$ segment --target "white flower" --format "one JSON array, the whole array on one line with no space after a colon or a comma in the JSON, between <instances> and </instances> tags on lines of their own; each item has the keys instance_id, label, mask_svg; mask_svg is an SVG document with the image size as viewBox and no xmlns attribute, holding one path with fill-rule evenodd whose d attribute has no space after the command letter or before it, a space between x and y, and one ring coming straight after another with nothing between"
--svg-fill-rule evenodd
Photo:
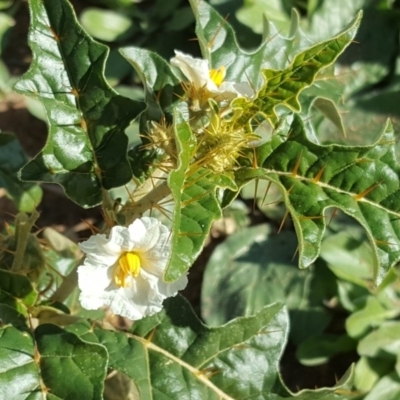
<instances>
[{"instance_id":1,"label":"white flower","mask_svg":"<svg viewBox=\"0 0 400 400\"><path fill-rule=\"evenodd\" d=\"M170 254L170 230L155 218L145 217L134 221L129 227L117 226L112 227L109 237L103 234L96 234L78 246L86 253L85 263L78 268L78 283L81 291L80 300L83 307L87 309L97 309L105 305L109 306L113 313L136 320L158 312L162 309L162 301L168 297L176 295L178 290L183 289L187 283L187 277L183 276L173 283L167 283L163 281L163 276Z\"/></svg>"},{"instance_id":2,"label":"white flower","mask_svg":"<svg viewBox=\"0 0 400 400\"><path fill-rule=\"evenodd\" d=\"M200 107L206 103L208 98L212 98L217 101L229 101L239 96L246 97L250 97L254 95L254 91L249 84L245 82L239 83L224 81L226 70L224 66L221 66L217 69L210 69L207 61L202 59L198 59L175 50L176 56L171 59L171 64L179 68L180 70L188 80L189 84L186 91L195 103L198 100Z\"/></svg>"}]
</instances>

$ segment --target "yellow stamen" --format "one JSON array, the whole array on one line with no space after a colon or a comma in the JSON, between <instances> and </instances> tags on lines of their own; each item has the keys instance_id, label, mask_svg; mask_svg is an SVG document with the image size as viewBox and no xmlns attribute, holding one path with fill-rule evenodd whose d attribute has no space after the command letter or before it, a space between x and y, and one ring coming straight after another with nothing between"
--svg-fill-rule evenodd
<instances>
[{"instance_id":1,"label":"yellow stamen","mask_svg":"<svg viewBox=\"0 0 400 400\"><path fill-rule=\"evenodd\" d=\"M222 83L226 75L226 68L223 66L221 66L217 69L211 69L209 72L210 79L219 87Z\"/></svg>"},{"instance_id":2,"label":"yellow stamen","mask_svg":"<svg viewBox=\"0 0 400 400\"><path fill-rule=\"evenodd\" d=\"M126 284L125 281L128 275L129 275L135 278L138 276L141 268L140 258L136 253L132 252L126 252L121 255L117 263L115 272L114 273L114 282L120 287L126 287L130 284Z\"/></svg>"}]
</instances>

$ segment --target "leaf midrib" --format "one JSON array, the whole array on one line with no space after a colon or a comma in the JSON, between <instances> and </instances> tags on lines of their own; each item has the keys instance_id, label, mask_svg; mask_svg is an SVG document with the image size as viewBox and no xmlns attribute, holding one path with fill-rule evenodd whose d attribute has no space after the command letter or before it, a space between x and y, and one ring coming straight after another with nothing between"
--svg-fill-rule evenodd
<instances>
[{"instance_id":1,"label":"leaf midrib","mask_svg":"<svg viewBox=\"0 0 400 400\"><path fill-rule=\"evenodd\" d=\"M196 368L158 346L148 340L138 336L131 334L125 334L134 340L139 342L146 348L154 351L163 355L167 358L181 366L181 367L186 369L196 378L200 381L206 386L212 390L223 400L236 400L229 396L210 381L205 375L202 371Z\"/></svg>"}]
</instances>

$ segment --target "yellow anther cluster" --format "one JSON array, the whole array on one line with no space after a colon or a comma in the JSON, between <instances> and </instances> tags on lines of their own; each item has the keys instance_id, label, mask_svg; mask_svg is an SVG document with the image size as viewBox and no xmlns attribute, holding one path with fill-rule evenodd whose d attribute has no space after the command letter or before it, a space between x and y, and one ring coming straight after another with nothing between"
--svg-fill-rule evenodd
<instances>
[{"instance_id":1,"label":"yellow anther cluster","mask_svg":"<svg viewBox=\"0 0 400 400\"><path fill-rule=\"evenodd\" d=\"M133 252L126 252L121 255L117 263L116 268L114 272L114 282L120 287L125 287L129 286L129 283L126 283L126 279L129 275L135 278L138 276L141 268L141 264L139 256Z\"/></svg>"},{"instance_id":2,"label":"yellow anther cluster","mask_svg":"<svg viewBox=\"0 0 400 400\"><path fill-rule=\"evenodd\" d=\"M209 72L210 79L219 87L221 85L225 78L226 74L226 70L225 66L221 66L217 69L211 69Z\"/></svg>"}]
</instances>

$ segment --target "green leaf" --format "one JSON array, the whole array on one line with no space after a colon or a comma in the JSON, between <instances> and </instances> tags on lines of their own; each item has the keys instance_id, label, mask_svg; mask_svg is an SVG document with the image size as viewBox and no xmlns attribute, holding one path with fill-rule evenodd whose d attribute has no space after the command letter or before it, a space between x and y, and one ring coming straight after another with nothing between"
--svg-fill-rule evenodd
<instances>
[{"instance_id":1,"label":"green leaf","mask_svg":"<svg viewBox=\"0 0 400 400\"><path fill-rule=\"evenodd\" d=\"M364 392L370 391L379 379L383 376L390 372L392 369L393 362L391 361L378 358L370 358L363 356L361 356L355 367L354 384L357 390Z\"/></svg>"},{"instance_id":2,"label":"green leaf","mask_svg":"<svg viewBox=\"0 0 400 400\"><path fill-rule=\"evenodd\" d=\"M232 27L211 7L204 1L190 0L191 5L197 21L196 32L204 58L208 60L213 69L223 65L227 68L226 81L248 82L253 88L259 88L261 83L261 69L273 70L286 69L293 73L297 71L298 63L305 61L297 56L292 64L292 68L288 67L288 58L307 48L310 52L306 55L317 56L310 64L314 63L311 69L315 67L316 61L323 61L324 67L332 63L350 42L355 34L360 21L360 14L342 34L324 43L329 47L325 49L318 47L325 44L317 45L311 48L309 39L301 30L297 28L298 18L297 14L293 14L291 32L287 38L283 37L275 26L271 22L264 27L263 42L257 50L252 53L243 50L239 47ZM301 73L308 75L307 80L311 78L310 68L305 68ZM274 76L275 80L281 77L278 71L278 76ZM333 55L334 59L330 59L329 53ZM298 79L297 75L292 78ZM292 86L294 80L289 84ZM319 50L323 52L317 54Z\"/></svg>"},{"instance_id":3,"label":"green leaf","mask_svg":"<svg viewBox=\"0 0 400 400\"><path fill-rule=\"evenodd\" d=\"M250 28L256 33L261 34L264 32L265 18L274 22L275 25L280 31L288 27L290 23L290 19L283 7L283 2L280 0L274 0L266 2L263 0L249 0L237 11L236 15L239 21Z\"/></svg>"},{"instance_id":4,"label":"green leaf","mask_svg":"<svg viewBox=\"0 0 400 400\"><path fill-rule=\"evenodd\" d=\"M189 168L193 152L196 146L196 140L188 124L178 112L174 118L176 137L177 151L179 156L177 169L171 171L168 177L168 184L174 199L174 204L172 242L172 256L164 276L165 281L173 281L187 271L201 251L210 229L212 221L221 217L222 213L217 199L216 189L223 187L236 188L234 182L228 177L220 174L216 174L202 167L192 172Z\"/></svg>"},{"instance_id":5,"label":"green leaf","mask_svg":"<svg viewBox=\"0 0 400 400\"><path fill-rule=\"evenodd\" d=\"M379 326L372 332L360 341L357 350L360 355L371 357L390 358L395 359L398 354L400 354L400 339L399 335L400 329L400 322L394 321L386 321Z\"/></svg>"},{"instance_id":6,"label":"green leaf","mask_svg":"<svg viewBox=\"0 0 400 400\"><path fill-rule=\"evenodd\" d=\"M287 63L287 54L291 54L307 47L310 43L308 38L301 34L285 38L281 36L275 27L271 22L264 30L266 31L263 42L257 50L252 53L242 50L238 45L234 31L227 21L222 17L209 5L205 1L189 0L196 18L196 34L198 38L203 57L209 61L211 68L217 68L222 65L226 67L226 81L247 82L254 88L259 88L261 81L260 72L262 68L283 68Z\"/></svg>"},{"instance_id":7,"label":"green leaf","mask_svg":"<svg viewBox=\"0 0 400 400\"><path fill-rule=\"evenodd\" d=\"M80 20L82 25L92 37L105 41L110 42L127 39L134 32L132 21L129 17L124 14L115 11L102 9L93 7L89 7L84 9L84 10L80 16Z\"/></svg>"},{"instance_id":8,"label":"green leaf","mask_svg":"<svg viewBox=\"0 0 400 400\"><path fill-rule=\"evenodd\" d=\"M255 395L263 399L270 399L271 393L286 392L279 383L278 361L286 341L287 329L287 314L282 306L278 304L267 306L254 316L238 319L220 328L208 328L197 319L187 302L179 296L166 300L164 311L134 324L132 333L121 333L95 328L94 333L110 354L110 367L121 371L132 379L139 390L140 398L147 399L185 398L218 399L240 399ZM78 327L80 335L88 340L95 340L89 324L86 324L87 337L83 327Z\"/></svg>"},{"instance_id":9,"label":"green leaf","mask_svg":"<svg viewBox=\"0 0 400 400\"><path fill-rule=\"evenodd\" d=\"M104 67L108 52L108 48L93 41L77 22L71 6L66 0L30 0L31 22L29 41L34 56L30 70L14 85L17 91L39 99L45 108L49 126L49 134L45 147L22 171L21 177L25 180L53 182L61 184L70 198L84 207L90 207L101 203L101 189L110 189L127 183L133 177L126 155L128 140L124 132L130 121L142 112L145 104L121 97L109 87L104 78Z\"/></svg>"},{"instance_id":10,"label":"green leaf","mask_svg":"<svg viewBox=\"0 0 400 400\"><path fill-rule=\"evenodd\" d=\"M278 105L283 105L296 112L301 111L301 105L298 98L301 91L313 83L317 74L324 68L330 66L352 41L356 33L361 20L361 13L359 13L346 29L336 36L331 39L308 48L295 56L292 62L284 69L279 70L273 69L261 69L265 82L258 93L255 100L251 100L244 98L239 98L233 101L233 108L242 108L246 115L253 117L256 113L260 113L266 118L272 120L275 126L278 122L275 109Z\"/></svg>"},{"instance_id":11,"label":"green leaf","mask_svg":"<svg viewBox=\"0 0 400 400\"><path fill-rule=\"evenodd\" d=\"M348 399L351 395L344 397L339 394L342 387L349 384L349 374L334 387L315 390L304 390L294 395L289 392L280 381L278 365L287 336L288 315L282 305L274 304L265 307L253 316L239 318L223 326L216 328L208 328L197 319L187 302L180 295L166 300L163 311L155 315L136 322L131 333L116 332L95 327L86 322L74 325L67 328L85 340L102 344L107 348L110 359L109 367L119 371L130 377L138 390L141 399L190 399L195 398L211 400L236 400L254 398L262 400L282 400L288 398L294 398L300 400L335 400Z\"/></svg>"},{"instance_id":12,"label":"green leaf","mask_svg":"<svg viewBox=\"0 0 400 400\"><path fill-rule=\"evenodd\" d=\"M44 324L36 329L34 339L27 333L18 331L12 325L0 329L0 358L1 362L0 381L0 399L21 399L37 400L41 399L56 400L73 400L77 399L98 400L103 399L103 382L106 376L107 368L107 351L102 345L85 342L77 336L54 325Z\"/></svg>"},{"instance_id":13,"label":"green leaf","mask_svg":"<svg viewBox=\"0 0 400 400\"><path fill-rule=\"evenodd\" d=\"M108 355L106 350L102 345L85 342L73 333L67 332L54 325L45 324L38 327L35 332L35 337L40 360L39 364L41 376L45 385L50 389L50 393L63 399L97 399L101 400L103 397L104 380L107 372L107 363ZM65 378L67 374L68 379Z\"/></svg>"},{"instance_id":14,"label":"green leaf","mask_svg":"<svg viewBox=\"0 0 400 400\"><path fill-rule=\"evenodd\" d=\"M28 327L26 317L22 313L18 312L14 306L10 306L5 303L3 295L0 301L0 322L3 326L8 324L22 331L28 331ZM1 361L1 354L0 359Z\"/></svg>"},{"instance_id":15,"label":"green leaf","mask_svg":"<svg viewBox=\"0 0 400 400\"><path fill-rule=\"evenodd\" d=\"M330 322L331 317L322 306L324 300L331 292L329 285L332 280L333 276L327 268L322 265L317 265L312 270L302 271L297 268L293 256L296 252L297 242L294 232L283 231L278 235L272 233L270 227L266 225L258 225L233 234L217 247L208 262L204 273L201 297L201 305L202 315L207 324L211 326L217 326L239 316L252 315L266 305L278 301L286 304L289 310L291 330L289 339L294 343L299 344L309 337L322 332Z\"/></svg>"},{"instance_id":16,"label":"green leaf","mask_svg":"<svg viewBox=\"0 0 400 400\"><path fill-rule=\"evenodd\" d=\"M161 122L166 112L171 112L168 108L178 99L178 95L183 92L179 80L172 71L170 65L161 57L157 54L149 50L132 47L120 48L121 55L131 64L138 74L145 88L147 109L142 115L142 119L141 123L144 133L148 129L146 125L147 121L152 121Z\"/></svg>"},{"instance_id":17,"label":"green leaf","mask_svg":"<svg viewBox=\"0 0 400 400\"><path fill-rule=\"evenodd\" d=\"M0 328L0 358L1 362L0 379L0 398L5 399L21 399L38 400L44 398L40 388L40 380L39 369L34 357L35 352L34 343L31 336L27 332L22 332L11 326Z\"/></svg>"},{"instance_id":18,"label":"green leaf","mask_svg":"<svg viewBox=\"0 0 400 400\"><path fill-rule=\"evenodd\" d=\"M209 326L218 326L236 317L252 315L266 305L276 301L285 302L288 308L297 308L302 301L307 282L308 271L300 271L296 268L293 258L297 246L295 234L283 233L277 236L271 233L271 228L264 224L248 228L232 235L216 248L207 264L204 274L201 299L202 316Z\"/></svg>"},{"instance_id":19,"label":"green leaf","mask_svg":"<svg viewBox=\"0 0 400 400\"><path fill-rule=\"evenodd\" d=\"M42 190L38 185L30 183L21 182L17 176L18 171L27 163L27 158L18 140L12 134L0 133L0 186L6 189L7 193L15 203L19 211L28 212L32 212L40 202L42 197Z\"/></svg>"},{"instance_id":20,"label":"green leaf","mask_svg":"<svg viewBox=\"0 0 400 400\"><path fill-rule=\"evenodd\" d=\"M400 187L400 169L395 158L393 133L391 123L387 123L383 133L377 142L370 146L345 146L337 145L321 146L308 140L302 122L295 115L288 139L281 143L277 142L277 146L265 160L263 165L266 177L279 185L283 191L286 205L291 215L299 240L300 267L307 267L316 259L320 251L321 241L326 225L325 210L330 207L338 208L358 221L365 229L372 246L376 266L373 275L374 281L381 282L390 267L400 259L400 228L398 192Z\"/></svg>"},{"instance_id":21,"label":"green leaf","mask_svg":"<svg viewBox=\"0 0 400 400\"><path fill-rule=\"evenodd\" d=\"M349 316L346 321L346 329L349 335L354 338L358 338L364 335L373 328L377 328L383 322L387 319L396 317L400 312L399 310L393 309L388 309L382 306L382 305L376 297L369 296L363 308Z\"/></svg>"},{"instance_id":22,"label":"green leaf","mask_svg":"<svg viewBox=\"0 0 400 400\"><path fill-rule=\"evenodd\" d=\"M7 303L14 306L18 311L22 313L26 313L26 307L34 305L37 299L38 294L36 290L34 290L30 281L26 276L21 275L12 273L4 270L0 270L0 302L4 303L4 293L9 299L13 299L12 304L7 301Z\"/></svg>"},{"instance_id":23,"label":"green leaf","mask_svg":"<svg viewBox=\"0 0 400 400\"><path fill-rule=\"evenodd\" d=\"M363 400L398 400L400 396L400 378L396 372L392 372L392 373L381 378L368 394L366 396Z\"/></svg>"},{"instance_id":24,"label":"green leaf","mask_svg":"<svg viewBox=\"0 0 400 400\"><path fill-rule=\"evenodd\" d=\"M345 128L343 123L343 119L334 101L330 99L322 97L318 97L313 101L312 106L318 110L328 119L332 122L343 136L346 136Z\"/></svg>"},{"instance_id":25,"label":"green leaf","mask_svg":"<svg viewBox=\"0 0 400 400\"><path fill-rule=\"evenodd\" d=\"M316 335L307 339L307 340L300 344L296 351L296 357L303 365L310 366L317 366L326 363L334 356L341 353L345 353L355 349L357 342L345 335L338 335L323 333L325 334Z\"/></svg>"},{"instance_id":26,"label":"green leaf","mask_svg":"<svg viewBox=\"0 0 400 400\"><path fill-rule=\"evenodd\" d=\"M360 286L369 287L370 282L374 277L374 270L372 249L370 248L365 240L360 239L356 236L359 230L346 225L346 231L343 231L324 239L321 249L321 256L328 264L330 269L340 278L356 284Z\"/></svg>"}]
</instances>

